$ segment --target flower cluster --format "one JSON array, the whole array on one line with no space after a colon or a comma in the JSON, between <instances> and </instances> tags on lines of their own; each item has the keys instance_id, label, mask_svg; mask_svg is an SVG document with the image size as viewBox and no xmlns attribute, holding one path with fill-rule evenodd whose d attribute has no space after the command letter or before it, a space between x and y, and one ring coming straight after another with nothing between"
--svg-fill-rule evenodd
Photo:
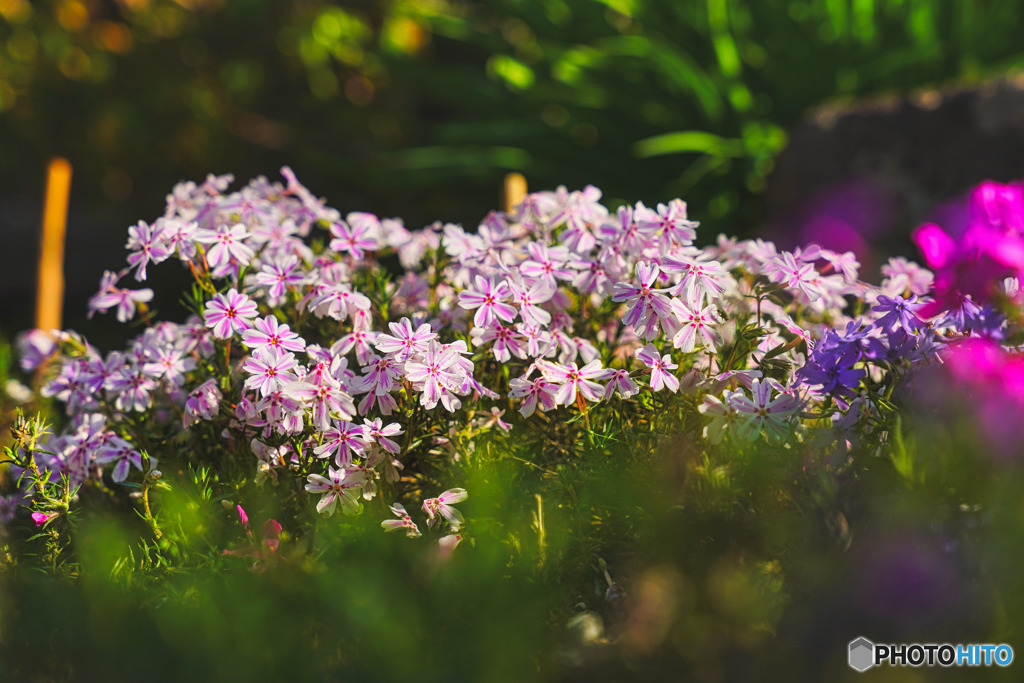
<instances>
[{"instance_id":1,"label":"flower cluster","mask_svg":"<svg viewBox=\"0 0 1024 683\"><path fill-rule=\"evenodd\" d=\"M396 497L418 489L399 485L419 471L415 460L432 446L452 443L436 425L445 418L456 431L472 425L509 429L498 408L513 401L524 422L558 410L587 413L598 404L637 405L654 394L690 397L708 442L803 439L811 429L842 424L851 411L883 407L893 385L914 365L932 362L949 337L998 332L1007 322L991 310L935 316L948 310L951 293L976 296L975 279L1001 278L1019 266L1009 245L1020 238L1011 200L991 200L971 256L962 256L931 227L917 234L936 276L912 263L895 258L885 266L880 286L862 282L855 257L811 245L789 252L761 240L738 241L721 236L707 247L695 246L696 224L680 199L650 208L641 203L608 211L597 188L532 193L511 213L493 212L473 231L440 222L418 230L366 213L340 214L317 198L285 167L283 184L260 178L233 192L229 175L176 186L160 219L129 228L127 267L104 274L89 313L113 310L122 322L144 312L144 329L126 348L103 354L73 333L58 332L59 350L45 334L25 337L23 366L47 366L45 394L64 402L68 426L46 445L45 469L76 482L125 481L135 471L153 467L160 446L150 437L160 424L217 434L227 442L246 444L263 477L296 471L324 514L354 513L383 490L396 518L383 525L418 537L419 529ZM182 322L154 321L147 307L153 292L120 286L126 278L145 282L150 268L174 260L193 274L192 315ZM451 528L441 547L454 548L465 520L451 505L467 497L461 488L421 502L430 528L443 518Z\"/></svg>"}]
</instances>

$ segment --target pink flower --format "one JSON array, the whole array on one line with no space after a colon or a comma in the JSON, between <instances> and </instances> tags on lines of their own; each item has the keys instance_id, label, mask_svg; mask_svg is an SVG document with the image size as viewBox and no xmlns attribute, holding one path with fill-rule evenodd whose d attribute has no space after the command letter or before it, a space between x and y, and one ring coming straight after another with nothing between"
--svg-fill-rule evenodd
<instances>
[{"instance_id":1,"label":"pink flower","mask_svg":"<svg viewBox=\"0 0 1024 683\"><path fill-rule=\"evenodd\" d=\"M550 247L542 243L531 242L526 246L531 258L522 262L519 267L520 271L524 277L538 280L553 290L557 285L556 280L571 280L576 274L564 266L569 256L568 250L565 246Z\"/></svg>"},{"instance_id":2,"label":"pink flower","mask_svg":"<svg viewBox=\"0 0 1024 683\"><path fill-rule=\"evenodd\" d=\"M465 521L462 514L452 506L467 499L468 495L467 490L460 488L456 488L446 491L436 498L424 499L422 506L428 517L428 526L433 527L442 516L450 525L452 531L457 531Z\"/></svg>"},{"instance_id":3,"label":"pink flower","mask_svg":"<svg viewBox=\"0 0 1024 683\"><path fill-rule=\"evenodd\" d=\"M607 378L611 380L606 387L605 392L605 399L609 398L617 391L619 395L626 399L639 393L639 388L635 382L630 378L630 373L624 369L618 369L608 371L612 374Z\"/></svg>"},{"instance_id":4,"label":"pink flower","mask_svg":"<svg viewBox=\"0 0 1024 683\"><path fill-rule=\"evenodd\" d=\"M701 347L707 347L712 350L722 342L722 336L712 327L722 322L714 304L699 310L699 304L692 303L688 306L679 299L671 299L672 309L681 325L673 338L673 345L687 353L693 351L697 346L699 341Z\"/></svg>"},{"instance_id":5,"label":"pink flower","mask_svg":"<svg viewBox=\"0 0 1024 683\"><path fill-rule=\"evenodd\" d=\"M352 225L343 221L331 223L329 228L333 238L330 244L330 249L340 252L348 252L356 260L364 259L367 251L376 251L379 247L380 224L376 217L369 214L352 213L347 216Z\"/></svg>"},{"instance_id":6,"label":"pink flower","mask_svg":"<svg viewBox=\"0 0 1024 683\"><path fill-rule=\"evenodd\" d=\"M398 519L381 521L381 525L384 530L388 532L399 530L404 530L407 536L411 538L419 537L421 534L417 526L412 520L410 516L401 504L397 503L389 507L391 511Z\"/></svg>"},{"instance_id":7,"label":"pink flower","mask_svg":"<svg viewBox=\"0 0 1024 683\"><path fill-rule=\"evenodd\" d=\"M299 261L295 255L287 255L279 260L267 262L262 264L259 271L253 276L252 281L255 285L267 288L267 303L271 306L277 306L284 303L288 287L297 287L307 284L308 279L305 273L298 267Z\"/></svg>"},{"instance_id":8,"label":"pink flower","mask_svg":"<svg viewBox=\"0 0 1024 683\"><path fill-rule=\"evenodd\" d=\"M687 204L679 199L674 199L668 205L658 204L656 212L648 208L641 203L637 204L634 210L634 218L641 230L658 235L659 244L662 251L666 251L691 244L696 235L695 229L700 223L687 219Z\"/></svg>"},{"instance_id":9,"label":"pink flower","mask_svg":"<svg viewBox=\"0 0 1024 683\"><path fill-rule=\"evenodd\" d=\"M680 385L679 380L671 371L677 369L678 365L672 362L671 356L667 354L659 357L658 351L651 343L637 351L635 357L651 369L650 387L654 392L666 388L674 393L678 391Z\"/></svg>"},{"instance_id":10,"label":"pink flower","mask_svg":"<svg viewBox=\"0 0 1024 683\"><path fill-rule=\"evenodd\" d=\"M48 513L34 512L30 515L37 527L37 528L42 526L58 516L57 512Z\"/></svg>"},{"instance_id":11,"label":"pink flower","mask_svg":"<svg viewBox=\"0 0 1024 683\"><path fill-rule=\"evenodd\" d=\"M539 304L549 301L554 295L556 289L543 280L539 280L530 287L512 282L508 285L514 303L520 306L520 315L525 324L544 327L551 322L551 314L538 306Z\"/></svg>"},{"instance_id":12,"label":"pink flower","mask_svg":"<svg viewBox=\"0 0 1024 683\"><path fill-rule=\"evenodd\" d=\"M373 420L364 419L364 436L369 440L377 443L389 453L396 454L400 452L400 448L398 444L389 437L396 436L404 432L400 424L396 423L389 424L385 428L380 417Z\"/></svg>"},{"instance_id":13,"label":"pink flower","mask_svg":"<svg viewBox=\"0 0 1024 683\"><path fill-rule=\"evenodd\" d=\"M245 388L255 389L264 397L281 389L283 385L296 380L296 375L292 372L297 364L296 358L293 354L281 351L273 347L266 347L256 350L253 355L246 359L243 365L243 370L251 375L244 382Z\"/></svg>"},{"instance_id":14,"label":"pink flower","mask_svg":"<svg viewBox=\"0 0 1024 683\"><path fill-rule=\"evenodd\" d=\"M365 475L362 471L348 472L342 469L329 468L329 476L325 477L317 474L310 474L307 478L308 483L304 486L307 492L323 494L317 506L317 511L328 516L333 515L339 503L344 514L350 515L359 511L360 505L355 495L366 484Z\"/></svg>"},{"instance_id":15,"label":"pink flower","mask_svg":"<svg viewBox=\"0 0 1024 683\"><path fill-rule=\"evenodd\" d=\"M557 405L554 397L560 386L542 376L530 380L527 375L511 379L509 383L510 388L509 393L509 398L526 398L518 411L525 417L532 415L539 406L542 411L553 410Z\"/></svg>"},{"instance_id":16,"label":"pink flower","mask_svg":"<svg viewBox=\"0 0 1024 683\"><path fill-rule=\"evenodd\" d=\"M420 402L424 407L431 409L451 391L459 377L453 369L460 358L456 350L431 341L421 360L407 362L405 368L407 378L416 385L422 393Z\"/></svg>"},{"instance_id":17,"label":"pink flower","mask_svg":"<svg viewBox=\"0 0 1024 683\"><path fill-rule=\"evenodd\" d=\"M775 433L782 433L787 419L798 410L799 403L795 396L785 393L779 394L775 399L771 398L773 380L754 379L751 386L752 400L739 391L731 397L730 404L745 420L739 427L740 434L748 440L754 440L765 430Z\"/></svg>"},{"instance_id":18,"label":"pink flower","mask_svg":"<svg viewBox=\"0 0 1024 683\"><path fill-rule=\"evenodd\" d=\"M346 420L334 420L334 426L323 432L323 442L313 450L319 458L327 458L334 454L335 460L339 467L348 467L352 461L352 454L362 454L366 448L365 427L354 425Z\"/></svg>"},{"instance_id":19,"label":"pink flower","mask_svg":"<svg viewBox=\"0 0 1024 683\"><path fill-rule=\"evenodd\" d=\"M393 335L379 334L374 341L376 348L382 352L396 354L396 360L405 361L414 353L422 353L426 351L428 343L438 336L432 331L429 324L423 323L414 331L408 318L403 317L398 323L388 323Z\"/></svg>"},{"instance_id":20,"label":"pink flower","mask_svg":"<svg viewBox=\"0 0 1024 683\"><path fill-rule=\"evenodd\" d=\"M477 290L468 289L459 293L459 307L468 310L476 310L474 317L474 324L479 327L489 326L498 319L508 322L512 322L516 316L516 309L511 305L503 302L511 296L511 291L507 282L503 280L496 285L490 277L486 278L478 275L475 279Z\"/></svg>"},{"instance_id":21,"label":"pink flower","mask_svg":"<svg viewBox=\"0 0 1024 683\"><path fill-rule=\"evenodd\" d=\"M242 332L242 343L246 346L258 350L270 347L285 351L300 352L304 351L306 345L304 340L291 330L287 324L280 324L275 315L269 315L264 318L257 318L252 327Z\"/></svg>"},{"instance_id":22,"label":"pink flower","mask_svg":"<svg viewBox=\"0 0 1024 683\"><path fill-rule=\"evenodd\" d=\"M206 254L207 262L215 276L222 277L230 272L232 266L246 266L254 256L253 250L245 243L245 239L250 236L244 224L238 223L231 226L221 225L217 230L208 230L202 229L197 231L196 242L213 245Z\"/></svg>"},{"instance_id":23,"label":"pink flower","mask_svg":"<svg viewBox=\"0 0 1024 683\"><path fill-rule=\"evenodd\" d=\"M477 347L493 342L492 351L495 359L501 363L508 363L513 355L521 359L526 358L526 350L519 334L516 330L501 325L496 322L482 327L474 327L470 334L473 345Z\"/></svg>"},{"instance_id":24,"label":"pink flower","mask_svg":"<svg viewBox=\"0 0 1024 683\"><path fill-rule=\"evenodd\" d=\"M204 316L205 325L212 329L214 336L220 339L228 339L235 333L241 333L250 328L252 319L256 317L258 313L257 305L247 296L232 288L225 294L218 293L205 307Z\"/></svg>"},{"instance_id":25,"label":"pink flower","mask_svg":"<svg viewBox=\"0 0 1024 683\"><path fill-rule=\"evenodd\" d=\"M628 308L622 320L625 324L635 327L645 339L653 339L657 334L659 321L668 334L671 330L672 307L671 301L664 293L668 289L659 289L654 287L661 272L658 265L641 261L636 264L636 284L621 282L615 284L612 300L618 302L626 302Z\"/></svg>"},{"instance_id":26,"label":"pink flower","mask_svg":"<svg viewBox=\"0 0 1024 683\"><path fill-rule=\"evenodd\" d=\"M726 274L721 264L716 261L691 260L668 255L663 261L662 270L669 273L682 273L682 277L671 293L684 298L688 301L701 301L704 296L709 300L717 298L723 294L724 288L719 280L724 278Z\"/></svg>"},{"instance_id":27,"label":"pink flower","mask_svg":"<svg viewBox=\"0 0 1024 683\"><path fill-rule=\"evenodd\" d=\"M183 418L183 427L187 428L192 425L196 424L201 420L212 420L217 414L222 396L215 379L209 379L191 392L186 400Z\"/></svg>"},{"instance_id":28,"label":"pink flower","mask_svg":"<svg viewBox=\"0 0 1024 683\"><path fill-rule=\"evenodd\" d=\"M591 402L599 402L604 396L604 387L593 380L602 379L608 377L608 371L601 366L600 360L595 360L579 369L574 361L567 366L545 361L538 361L537 365L547 380L561 385L554 397L556 404L563 405L572 405L576 400L577 392L584 398Z\"/></svg>"}]
</instances>

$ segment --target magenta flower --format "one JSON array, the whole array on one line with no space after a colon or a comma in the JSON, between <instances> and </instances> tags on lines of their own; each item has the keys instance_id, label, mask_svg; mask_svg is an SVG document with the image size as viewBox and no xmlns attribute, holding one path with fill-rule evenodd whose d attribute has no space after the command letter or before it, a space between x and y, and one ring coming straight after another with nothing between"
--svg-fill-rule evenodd
<instances>
[{"instance_id":1,"label":"magenta flower","mask_svg":"<svg viewBox=\"0 0 1024 683\"><path fill-rule=\"evenodd\" d=\"M37 528L42 526L58 516L57 512L46 513L36 512L32 512L31 517L35 523Z\"/></svg>"},{"instance_id":2,"label":"magenta flower","mask_svg":"<svg viewBox=\"0 0 1024 683\"><path fill-rule=\"evenodd\" d=\"M421 505L428 518L428 526L432 528L442 518L448 521L452 531L457 531L465 521L462 514L452 506L467 499L468 495L467 490L460 488L455 488L446 491L436 498L425 499Z\"/></svg>"},{"instance_id":3,"label":"magenta flower","mask_svg":"<svg viewBox=\"0 0 1024 683\"><path fill-rule=\"evenodd\" d=\"M206 326L212 329L214 336L220 339L228 339L235 333L241 333L250 328L252 319L256 317L258 313L257 305L248 297L232 288L225 294L218 293L206 306L203 316Z\"/></svg>"}]
</instances>

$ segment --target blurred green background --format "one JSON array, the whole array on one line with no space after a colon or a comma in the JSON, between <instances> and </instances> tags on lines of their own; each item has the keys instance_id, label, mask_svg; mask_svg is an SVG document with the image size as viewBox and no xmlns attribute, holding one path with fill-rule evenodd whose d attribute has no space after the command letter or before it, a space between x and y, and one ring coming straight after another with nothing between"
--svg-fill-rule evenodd
<instances>
[{"instance_id":1,"label":"blurred green background","mask_svg":"<svg viewBox=\"0 0 1024 683\"><path fill-rule=\"evenodd\" d=\"M117 267L126 225L161 214L164 197L176 181L230 172L242 181L289 164L310 187L337 208L404 217L412 228L440 219L473 225L498 204L501 177L512 170L524 173L533 189L598 185L609 202L685 198L709 232L749 233L816 191L815 183L849 168L853 154L812 140L790 165L814 173L789 173L774 192L772 169L812 107L870 96L908 94L921 87L978 83L1007 73L1024 60L1018 36L1024 9L1017 0L700 0L686 3L643 0L362 1L334 3L321 0L0 0L0 232L5 242L0 326L14 331L31 324L32 270L27 255L35 252L46 161L64 155L74 164L67 310L69 325L91 331L81 313L104 267ZM949 177L896 213L896 223L909 221L927 201L954 194L980 178L1012 175L1024 160L1024 144L1003 143L966 174L953 158L943 162ZM900 152L902 131L920 132L921 125L893 127L864 144L883 151L865 164L874 171ZM965 126L954 120L918 142L923 150L949 143ZM912 177L938 173L917 163L907 171ZM861 220L893 223L889 215Z\"/></svg>"}]
</instances>

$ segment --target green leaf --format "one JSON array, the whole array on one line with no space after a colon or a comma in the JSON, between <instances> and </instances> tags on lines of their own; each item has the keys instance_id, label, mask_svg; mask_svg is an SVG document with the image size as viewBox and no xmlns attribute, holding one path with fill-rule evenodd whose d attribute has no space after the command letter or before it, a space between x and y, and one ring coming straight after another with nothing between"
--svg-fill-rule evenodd
<instances>
[{"instance_id":1,"label":"green leaf","mask_svg":"<svg viewBox=\"0 0 1024 683\"><path fill-rule=\"evenodd\" d=\"M683 130L659 135L644 139L633 144L633 154L641 158L681 153L700 153L714 156L741 157L746 156L746 147L741 140L723 138L710 132L694 130Z\"/></svg>"}]
</instances>

